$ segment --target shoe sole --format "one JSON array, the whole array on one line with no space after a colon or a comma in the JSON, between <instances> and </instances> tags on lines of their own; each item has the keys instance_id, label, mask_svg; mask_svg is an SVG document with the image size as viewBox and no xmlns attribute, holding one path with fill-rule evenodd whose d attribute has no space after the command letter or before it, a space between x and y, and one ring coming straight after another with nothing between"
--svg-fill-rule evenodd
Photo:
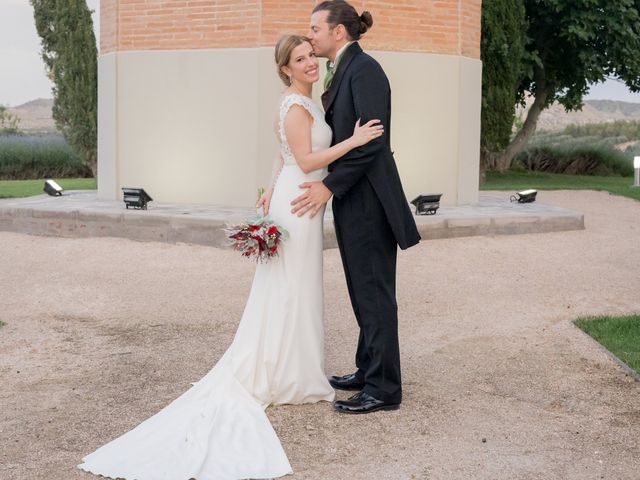
<instances>
[{"instance_id":1,"label":"shoe sole","mask_svg":"<svg viewBox=\"0 0 640 480\"><path fill-rule=\"evenodd\" d=\"M400 409L400 404L396 404L392 405L384 405L370 409L362 411L355 411L341 408L334 406L335 410L341 413L354 414L365 414L383 410L386 411L391 411Z\"/></svg>"},{"instance_id":2,"label":"shoe sole","mask_svg":"<svg viewBox=\"0 0 640 480\"><path fill-rule=\"evenodd\" d=\"M365 385L349 387L340 386L336 385L331 382L329 382L330 384L334 389L346 391L359 391L363 389Z\"/></svg>"}]
</instances>

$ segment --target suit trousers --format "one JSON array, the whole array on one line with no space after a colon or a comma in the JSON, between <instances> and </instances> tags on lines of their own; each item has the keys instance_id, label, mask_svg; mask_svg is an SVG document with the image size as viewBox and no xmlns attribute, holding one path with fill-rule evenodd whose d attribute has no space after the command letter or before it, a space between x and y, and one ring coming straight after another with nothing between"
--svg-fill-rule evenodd
<instances>
[{"instance_id":1,"label":"suit trousers","mask_svg":"<svg viewBox=\"0 0 640 480\"><path fill-rule=\"evenodd\" d=\"M353 310L360 329L356 355L357 376L365 381L364 391L375 398L389 402L401 402L402 396L396 294L396 273L397 243L378 197L365 174L341 199L333 198L333 209L336 235Z\"/></svg>"}]
</instances>

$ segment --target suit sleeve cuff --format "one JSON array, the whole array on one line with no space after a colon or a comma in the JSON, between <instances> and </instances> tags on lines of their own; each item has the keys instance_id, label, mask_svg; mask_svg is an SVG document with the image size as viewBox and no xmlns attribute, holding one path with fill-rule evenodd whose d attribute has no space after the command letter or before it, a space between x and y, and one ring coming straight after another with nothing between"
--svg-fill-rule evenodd
<instances>
[{"instance_id":1,"label":"suit sleeve cuff","mask_svg":"<svg viewBox=\"0 0 640 480\"><path fill-rule=\"evenodd\" d=\"M330 174L322 180L322 183L330 190L334 197L340 199L342 195L340 191L339 193L337 187L334 183L331 174Z\"/></svg>"}]
</instances>

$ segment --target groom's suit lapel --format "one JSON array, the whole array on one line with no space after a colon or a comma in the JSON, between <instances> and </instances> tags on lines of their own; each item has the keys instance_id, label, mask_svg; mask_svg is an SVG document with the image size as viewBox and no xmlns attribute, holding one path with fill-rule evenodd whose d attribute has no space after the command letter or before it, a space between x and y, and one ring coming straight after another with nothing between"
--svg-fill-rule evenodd
<instances>
[{"instance_id":1,"label":"groom's suit lapel","mask_svg":"<svg viewBox=\"0 0 640 480\"><path fill-rule=\"evenodd\" d=\"M337 94L341 82L347 69L352 61L363 50L357 42L355 42L348 47L339 62L337 70L334 74L330 88L322 94L321 99L325 112L329 112Z\"/></svg>"}]
</instances>

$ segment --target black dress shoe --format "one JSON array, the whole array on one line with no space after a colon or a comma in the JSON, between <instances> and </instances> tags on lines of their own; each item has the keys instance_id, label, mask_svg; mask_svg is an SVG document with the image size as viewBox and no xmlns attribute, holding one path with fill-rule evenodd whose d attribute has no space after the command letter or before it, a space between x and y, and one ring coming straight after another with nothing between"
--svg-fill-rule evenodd
<instances>
[{"instance_id":1,"label":"black dress shoe","mask_svg":"<svg viewBox=\"0 0 640 480\"><path fill-rule=\"evenodd\" d=\"M354 395L347 400L339 400L334 402L334 408L340 412L354 414L361 414L373 412L379 410L396 410L400 408L400 403L392 403L379 400L364 392L360 392Z\"/></svg>"},{"instance_id":2,"label":"black dress shoe","mask_svg":"<svg viewBox=\"0 0 640 480\"><path fill-rule=\"evenodd\" d=\"M355 373L342 376L330 376L329 381L330 385L336 389L345 390L362 390L366 384L363 380L359 380Z\"/></svg>"}]
</instances>

